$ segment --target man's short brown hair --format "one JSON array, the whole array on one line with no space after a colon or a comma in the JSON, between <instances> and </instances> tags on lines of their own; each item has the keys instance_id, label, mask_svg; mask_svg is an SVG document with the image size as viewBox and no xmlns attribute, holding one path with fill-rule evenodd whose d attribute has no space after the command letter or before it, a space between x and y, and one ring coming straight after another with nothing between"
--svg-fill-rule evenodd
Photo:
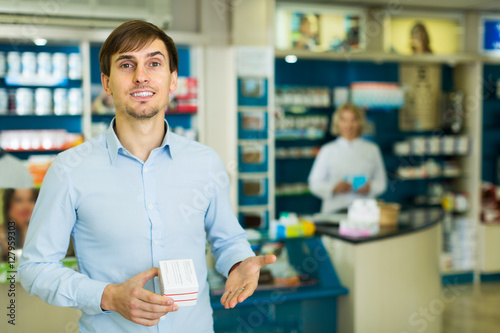
<instances>
[{"instance_id":1,"label":"man's short brown hair","mask_svg":"<svg viewBox=\"0 0 500 333\"><path fill-rule=\"evenodd\" d=\"M124 23L117 27L108 37L101 48L99 55L100 68L102 73L109 77L110 75L111 58L114 54L138 50L157 39L163 40L168 53L170 73L172 73L178 69L178 53L174 41L162 30L151 23L139 20L132 20Z\"/></svg>"}]
</instances>

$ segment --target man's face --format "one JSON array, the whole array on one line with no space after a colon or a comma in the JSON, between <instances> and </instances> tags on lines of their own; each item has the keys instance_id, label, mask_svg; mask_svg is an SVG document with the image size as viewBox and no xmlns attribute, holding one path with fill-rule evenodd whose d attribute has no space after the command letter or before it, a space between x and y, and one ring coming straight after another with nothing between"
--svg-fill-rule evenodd
<instances>
[{"instance_id":1,"label":"man's face","mask_svg":"<svg viewBox=\"0 0 500 333\"><path fill-rule=\"evenodd\" d=\"M168 103L170 90L175 90L177 85L177 71L170 73L168 54L164 43L159 39L157 39L139 50L115 54L111 57L110 76L101 73L101 80L105 91L107 95L112 95L115 103L116 114L123 113L137 119L148 119L153 117L160 112L163 114L165 107Z\"/></svg>"}]
</instances>

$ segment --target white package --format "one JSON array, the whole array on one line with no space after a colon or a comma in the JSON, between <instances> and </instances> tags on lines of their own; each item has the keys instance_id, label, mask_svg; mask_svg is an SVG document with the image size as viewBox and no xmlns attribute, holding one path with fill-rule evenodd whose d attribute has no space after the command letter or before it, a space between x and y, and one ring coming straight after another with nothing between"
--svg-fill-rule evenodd
<instances>
[{"instance_id":1,"label":"white package","mask_svg":"<svg viewBox=\"0 0 500 333\"><path fill-rule=\"evenodd\" d=\"M193 263L192 259L183 259L179 260L175 260L159 261L159 276L160 294L172 298L179 307L196 305L199 288Z\"/></svg>"}]
</instances>

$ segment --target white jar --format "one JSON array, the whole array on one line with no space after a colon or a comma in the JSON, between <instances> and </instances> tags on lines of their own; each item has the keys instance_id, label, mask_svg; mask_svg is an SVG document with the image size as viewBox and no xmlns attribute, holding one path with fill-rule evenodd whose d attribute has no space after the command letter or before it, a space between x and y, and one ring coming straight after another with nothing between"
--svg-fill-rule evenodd
<instances>
[{"instance_id":1,"label":"white jar","mask_svg":"<svg viewBox=\"0 0 500 333\"><path fill-rule=\"evenodd\" d=\"M68 113L72 115L78 115L82 113L83 107L83 101L82 92L81 88L70 88L68 92Z\"/></svg>"},{"instance_id":2,"label":"white jar","mask_svg":"<svg viewBox=\"0 0 500 333\"><path fill-rule=\"evenodd\" d=\"M6 61L5 54L4 52L0 52L0 77L4 77L6 73Z\"/></svg>"},{"instance_id":3,"label":"white jar","mask_svg":"<svg viewBox=\"0 0 500 333\"><path fill-rule=\"evenodd\" d=\"M28 115L33 114L34 107L33 106L33 90L28 88L18 88L16 91L16 114L19 115Z\"/></svg>"},{"instance_id":4,"label":"white jar","mask_svg":"<svg viewBox=\"0 0 500 333\"><path fill-rule=\"evenodd\" d=\"M52 55L52 61L53 75L57 77L67 78L68 68L68 59L66 54L64 53L57 52Z\"/></svg>"},{"instance_id":5,"label":"white jar","mask_svg":"<svg viewBox=\"0 0 500 333\"><path fill-rule=\"evenodd\" d=\"M22 55L21 59L22 63L22 75L24 76L33 77L36 75L37 63L37 57L35 53L33 52L23 52Z\"/></svg>"},{"instance_id":6,"label":"white jar","mask_svg":"<svg viewBox=\"0 0 500 333\"><path fill-rule=\"evenodd\" d=\"M59 115L64 115L68 113L68 109L67 90L64 88L56 88L54 91L54 114Z\"/></svg>"},{"instance_id":7,"label":"white jar","mask_svg":"<svg viewBox=\"0 0 500 333\"><path fill-rule=\"evenodd\" d=\"M7 53L7 73L11 75L17 75L21 73L21 56L19 52L12 51Z\"/></svg>"},{"instance_id":8,"label":"white jar","mask_svg":"<svg viewBox=\"0 0 500 333\"><path fill-rule=\"evenodd\" d=\"M9 98L7 90L3 88L0 88L0 115L5 115L9 112L8 111Z\"/></svg>"},{"instance_id":9,"label":"white jar","mask_svg":"<svg viewBox=\"0 0 500 333\"><path fill-rule=\"evenodd\" d=\"M77 79L81 79L82 75L82 62L81 55L78 53L71 53L70 55L69 53L68 68L68 75L69 79L75 80Z\"/></svg>"},{"instance_id":10,"label":"white jar","mask_svg":"<svg viewBox=\"0 0 500 333\"><path fill-rule=\"evenodd\" d=\"M46 52L39 52L37 56L37 65L38 67L37 72L38 76L48 76L52 75L52 57L50 53Z\"/></svg>"},{"instance_id":11,"label":"white jar","mask_svg":"<svg viewBox=\"0 0 500 333\"><path fill-rule=\"evenodd\" d=\"M52 93L50 89L48 88L37 88L35 92L35 114L40 115L47 115L52 113Z\"/></svg>"}]
</instances>

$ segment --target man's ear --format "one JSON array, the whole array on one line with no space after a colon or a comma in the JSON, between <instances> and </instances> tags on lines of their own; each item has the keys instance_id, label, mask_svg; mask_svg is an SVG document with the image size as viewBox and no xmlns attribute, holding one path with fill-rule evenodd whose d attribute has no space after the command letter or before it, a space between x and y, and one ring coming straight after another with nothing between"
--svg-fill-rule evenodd
<instances>
[{"instance_id":1,"label":"man's ear","mask_svg":"<svg viewBox=\"0 0 500 333\"><path fill-rule=\"evenodd\" d=\"M112 92L109 86L109 77L103 73L101 73L101 79L102 85L104 89L104 90L108 96L111 96L112 94Z\"/></svg>"},{"instance_id":2,"label":"man's ear","mask_svg":"<svg viewBox=\"0 0 500 333\"><path fill-rule=\"evenodd\" d=\"M171 73L171 81L169 91L175 91L177 87L177 80L178 74L177 70Z\"/></svg>"}]
</instances>

